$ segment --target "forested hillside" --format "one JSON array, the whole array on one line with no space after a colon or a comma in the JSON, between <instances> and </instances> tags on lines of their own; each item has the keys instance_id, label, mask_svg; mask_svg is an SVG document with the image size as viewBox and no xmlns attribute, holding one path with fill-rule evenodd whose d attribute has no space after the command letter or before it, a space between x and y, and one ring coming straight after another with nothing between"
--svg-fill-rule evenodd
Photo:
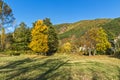
<instances>
[{"instance_id":1,"label":"forested hillside","mask_svg":"<svg viewBox=\"0 0 120 80\"><path fill-rule=\"evenodd\" d=\"M107 23L102 26L105 30L108 35L109 39L113 39L118 36L119 36L120 32L120 18L116 18Z\"/></svg>"},{"instance_id":2,"label":"forested hillside","mask_svg":"<svg viewBox=\"0 0 120 80\"><path fill-rule=\"evenodd\" d=\"M82 35L88 30L93 27L99 27L111 21L113 19L97 19L93 20L83 20L78 22L72 23L63 24L55 25L56 28L59 33L60 40L61 39L68 38L72 36L73 35L77 36L75 37L80 37Z\"/></svg>"},{"instance_id":3,"label":"forested hillside","mask_svg":"<svg viewBox=\"0 0 120 80\"><path fill-rule=\"evenodd\" d=\"M78 38L80 38L80 36L81 36L88 30L93 27L103 27L108 35L109 39L112 39L116 37L120 34L120 30L119 32L120 28L120 18L116 18L114 19L102 19L88 20L83 20L78 22L72 23L67 23L63 24L55 25L55 27L57 30L59 34L59 38L62 39L72 37L70 36L74 35Z\"/></svg>"}]
</instances>

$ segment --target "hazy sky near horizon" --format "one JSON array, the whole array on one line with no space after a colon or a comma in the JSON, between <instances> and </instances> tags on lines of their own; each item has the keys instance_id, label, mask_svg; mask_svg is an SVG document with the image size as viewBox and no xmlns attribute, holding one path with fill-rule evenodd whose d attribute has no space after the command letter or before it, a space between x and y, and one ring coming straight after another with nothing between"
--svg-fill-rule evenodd
<instances>
[{"instance_id":1,"label":"hazy sky near horizon","mask_svg":"<svg viewBox=\"0 0 120 80\"><path fill-rule=\"evenodd\" d=\"M53 24L68 23L74 22L82 20L94 19L99 18L113 18L120 17L120 0L3 0L12 8L14 16L15 16L17 24L18 24L23 21L24 22L29 26L32 26L32 23L39 19L43 19L47 17L51 19L51 21Z\"/></svg>"}]
</instances>

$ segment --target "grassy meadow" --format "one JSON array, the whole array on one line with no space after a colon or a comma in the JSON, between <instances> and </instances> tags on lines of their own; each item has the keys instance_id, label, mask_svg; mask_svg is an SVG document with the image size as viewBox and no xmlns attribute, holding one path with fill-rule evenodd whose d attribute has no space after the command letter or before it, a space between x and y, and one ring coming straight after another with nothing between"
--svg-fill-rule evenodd
<instances>
[{"instance_id":1,"label":"grassy meadow","mask_svg":"<svg viewBox=\"0 0 120 80\"><path fill-rule=\"evenodd\" d=\"M68 55L60 55L56 54L58 55L49 56L49 57L37 55L28 55L12 56L8 56L0 55L0 80L120 80L120 59L112 57L113 56L102 56L104 55L98 56L100 55L94 56L90 56Z\"/></svg>"},{"instance_id":2,"label":"grassy meadow","mask_svg":"<svg viewBox=\"0 0 120 80\"><path fill-rule=\"evenodd\" d=\"M64 0L28 0L30 1L24 0L9 0L0 0L0 80L120 80L120 16L119 18L120 12L119 8L120 6L120 2L117 0L108 0L110 1L104 0L89 0L68 0L70 1Z\"/></svg>"}]
</instances>

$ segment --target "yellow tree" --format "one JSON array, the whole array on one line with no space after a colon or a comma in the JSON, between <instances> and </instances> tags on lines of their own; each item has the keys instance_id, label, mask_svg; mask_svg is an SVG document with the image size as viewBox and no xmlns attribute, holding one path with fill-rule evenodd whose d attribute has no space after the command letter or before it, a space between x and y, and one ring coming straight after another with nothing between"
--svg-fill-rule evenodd
<instances>
[{"instance_id":1,"label":"yellow tree","mask_svg":"<svg viewBox=\"0 0 120 80\"><path fill-rule=\"evenodd\" d=\"M45 25L44 24L42 20L37 20L39 21L35 22L34 26L31 33L32 37L32 41L30 42L29 47L34 51L38 53L46 55L46 53L49 49L48 44L48 27Z\"/></svg>"},{"instance_id":2,"label":"yellow tree","mask_svg":"<svg viewBox=\"0 0 120 80\"><path fill-rule=\"evenodd\" d=\"M4 50L5 48L5 41L6 37L5 30L6 29L2 28L1 33L1 49Z\"/></svg>"},{"instance_id":3,"label":"yellow tree","mask_svg":"<svg viewBox=\"0 0 120 80\"><path fill-rule=\"evenodd\" d=\"M106 49L111 47L111 45L109 41L108 40L107 34L105 32L102 28L99 28L97 33L96 42L97 42L96 46L96 50L99 51L105 51Z\"/></svg>"},{"instance_id":4,"label":"yellow tree","mask_svg":"<svg viewBox=\"0 0 120 80\"><path fill-rule=\"evenodd\" d=\"M104 28L99 27L101 28L93 28L89 30L83 35L81 39L82 39L83 43L82 41L83 46L84 44L88 50L89 54L90 55L91 55L91 51L93 51L93 55L97 54L96 53L96 49L98 51L103 51L103 53L106 49L111 47L111 45L108 40L107 35L103 29Z\"/></svg>"},{"instance_id":5,"label":"yellow tree","mask_svg":"<svg viewBox=\"0 0 120 80\"><path fill-rule=\"evenodd\" d=\"M70 53L72 49L72 47L70 43L68 42L67 42L63 44L62 49L63 52Z\"/></svg>"}]
</instances>

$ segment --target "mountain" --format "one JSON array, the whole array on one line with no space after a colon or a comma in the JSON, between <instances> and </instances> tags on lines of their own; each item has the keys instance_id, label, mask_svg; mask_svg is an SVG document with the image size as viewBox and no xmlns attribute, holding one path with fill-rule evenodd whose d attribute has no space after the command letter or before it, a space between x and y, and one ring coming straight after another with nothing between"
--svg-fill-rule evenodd
<instances>
[{"instance_id":1,"label":"mountain","mask_svg":"<svg viewBox=\"0 0 120 80\"><path fill-rule=\"evenodd\" d=\"M105 30L108 35L109 40L110 39L113 39L119 36L120 34L120 18L116 18L107 23L102 26Z\"/></svg>"},{"instance_id":2,"label":"mountain","mask_svg":"<svg viewBox=\"0 0 120 80\"><path fill-rule=\"evenodd\" d=\"M74 35L78 38L84 34L87 30L93 27L100 27L101 25L101 27L106 24L112 21L112 19L96 19L94 20L84 20L73 23L67 23L56 25L55 24L55 28L56 28L59 35L59 37L60 39L69 38Z\"/></svg>"}]
</instances>

